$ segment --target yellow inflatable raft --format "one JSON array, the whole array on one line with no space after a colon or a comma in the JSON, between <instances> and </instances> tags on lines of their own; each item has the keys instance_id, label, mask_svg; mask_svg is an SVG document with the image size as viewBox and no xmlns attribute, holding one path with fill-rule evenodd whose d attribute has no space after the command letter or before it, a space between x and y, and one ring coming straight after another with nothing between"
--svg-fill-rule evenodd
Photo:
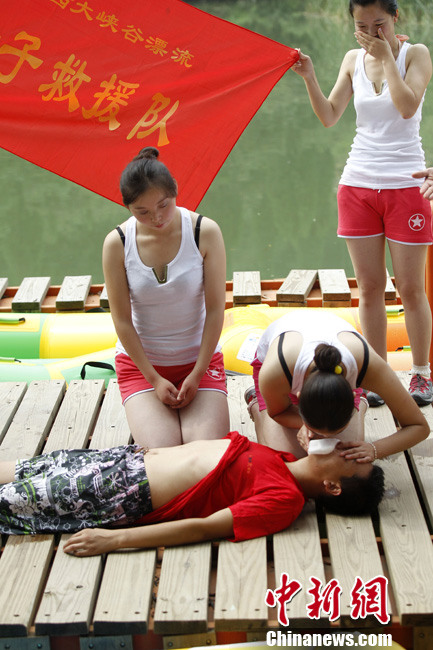
<instances>
[{"instance_id":1,"label":"yellow inflatable raft","mask_svg":"<svg viewBox=\"0 0 433 650\"><path fill-rule=\"evenodd\" d=\"M117 338L110 312L54 314L4 314L0 316L0 381L30 381L34 379L64 378L68 381L81 377L81 367L86 366L86 377L103 377L107 380L114 376L114 346ZM245 307L237 307L226 310L220 341L223 349L226 371L235 373L252 374L251 364L258 341L269 324L283 315L300 308L282 308L265 305L250 305ZM396 350L408 345L408 341L402 308L397 306L388 309L388 346L390 364L397 370L409 369L411 362L410 352ZM341 308L327 310L339 315L360 331L358 308ZM325 308L307 308L310 312L321 311ZM93 362L107 364L99 369Z\"/></svg>"}]
</instances>

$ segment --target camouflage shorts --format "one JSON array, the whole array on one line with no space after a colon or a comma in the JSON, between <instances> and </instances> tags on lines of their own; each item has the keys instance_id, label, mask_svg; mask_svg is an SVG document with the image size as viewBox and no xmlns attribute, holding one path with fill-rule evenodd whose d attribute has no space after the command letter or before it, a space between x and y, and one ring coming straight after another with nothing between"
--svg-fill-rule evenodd
<instances>
[{"instance_id":1,"label":"camouflage shorts","mask_svg":"<svg viewBox=\"0 0 433 650\"><path fill-rule=\"evenodd\" d=\"M136 445L128 445L104 450L62 450L17 462L14 482L0 486L0 532L9 534L72 533L84 528L123 526L132 523L152 510L150 489L145 469L143 449Z\"/></svg>"}]
</instances>

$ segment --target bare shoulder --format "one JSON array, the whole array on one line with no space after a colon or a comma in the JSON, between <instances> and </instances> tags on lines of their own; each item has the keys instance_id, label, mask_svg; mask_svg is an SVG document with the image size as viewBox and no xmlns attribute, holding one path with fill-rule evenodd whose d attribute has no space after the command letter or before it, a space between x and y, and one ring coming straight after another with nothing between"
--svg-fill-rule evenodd
<instances>
[{"instance_id":1,"label":"bare shoulder","mask_svg":"<svg viewBox=\"0 0 433 650\"><path fill-rule=\"evenodd\" d=\"M430 59L430 52L428 47L424 44L420 43L415 43L417 44L411 44L408 51L407 56L411 55L426 56Z\"/></svg>"},{"instance_id":2,"label":"bare shoulder","mask_svg":"<svg viewBox=\"0 0 433 650\"><path fill-rule=\"evenodd\" d=\"M200 225L200 232L216 232L221 231L217 223L217 222L208 217L201 215L202 219ZM190 211L191 219L194 228L200 215L196 212Z\"/></svg>"},{"instance_id":3,"label":"bare shoulder","mask_svg":"<svg viewBox=\"0 0 433 650\"><path fill-rule=\"evenodd\" d=\"M357 334L351 331L343 331L338 334L338 338L347 348L351 353L355 359L359 368L361 367L364 360L365 350L363 341L359 338ZM367 342L367 346L370 347Z\"/></svg>"},{"instance_id":4,"label":"bare shoulder","mask_svg":"<svg viewBox=\"0 0 433 650\"><path fill-rule=\"evenodd\" d=\"M118 230L115 228L106 235L103 246L103 250L105 254L114 255L122 255L123 257L124 246ZM125 224L121 224L120 226L124 232Z\"/></svg>"},{"instance_id":5,"label":"bare shoulder","mask_svg":"<svg viewBox=\"0 0 433 650\"><path fill-rule=\"evenodd\" d=\"M427 64L431 64L431 57L430 52L427 46L423 44L419 43L410 46L407 53L406 62L406 69L410 63L414 63Z\"/></svg>"},{"instance_id":6,"label":"bare shoulder","mask_svg":"<svg viewBox=\"0 0 433 650\"><path fill-rule=\"evenodd\" d=\"M259 375L261 383L265 384L270 388L275 389L279 391L281 388L281 384L283 383L284 390L287 390L286 384L287 380L281 365L278 355L278 339L275 339L270 346L267 353L260 370L260 375ZM287 363L291 366L293 360L287 358L287 351L284 349L284 355Z\"/></svg>"},{"instance_id":7,"label":"bare shoulder","mask_svg":"<svg viewBox=\"0 0 433 650\"><path fill-rule=\"evenodd\" d=\"M360 48L357 48L347 51L343 59L341 67L343 69L347 69L348 72L353 72L355 64L356 59L360 51Z\"/></svg>"},{"instance_id":8,"label":"bare shoulder","mask_svg":"<svg viewBox=\"0 0 433 650\"><path fill-rule=\"evenodd\" d=\"M200 225L200 251L205 256L207 252L216 251L224 251L224 243L221 230L218 224L213 220L203 215ZM199 214L190 211L193 229L195 228Z\"/></svg>"}]
</instances>

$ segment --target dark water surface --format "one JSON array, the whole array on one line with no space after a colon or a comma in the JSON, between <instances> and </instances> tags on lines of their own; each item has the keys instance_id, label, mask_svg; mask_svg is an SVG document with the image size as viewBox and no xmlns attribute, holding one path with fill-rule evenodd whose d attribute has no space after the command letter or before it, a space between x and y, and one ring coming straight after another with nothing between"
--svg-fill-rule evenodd
<instances>
[{"instance_id":1,"label":"dark water surface","mask_svg":"<svg viewBox=\"0 0 433 650\"><path fill-rule=\"evenodd\" d=\"M336 237L336 188L354 133L354 112L351 104L339 123L331 129L324 129L312 112L302 79L290 70L275 87L242 135L199 206L199 211L217 220L223 230L228 256L227 278L236 270L259 270L263 278L284 277L291 268L344 268L349 276L353 273L345 242ZM0 277L8 277L11 285L19 283L24 276L50 275L53 283L60 283L65 275L91 274L94 282L102 282L101 247L105 234L128 216L125 209L49 172L41 169L5 151L0 149L0 244L1 250ZM356 45L349 17L328 15L322 11L326 2L317 1L318 13L305 15L291 11L294 5L290 0L269 3L265 0L248 3L235 0L223 3L210 0L197 0L191 4L293 47L298 47L312 56L324 93L329 92L335 80L344 53ZM433 165L433 81L424 102L422 134L427 160ZM433 34L430 19L401 25L399 30L409 34L412 42L431 43Z\"/></svg>"}]
</instances>

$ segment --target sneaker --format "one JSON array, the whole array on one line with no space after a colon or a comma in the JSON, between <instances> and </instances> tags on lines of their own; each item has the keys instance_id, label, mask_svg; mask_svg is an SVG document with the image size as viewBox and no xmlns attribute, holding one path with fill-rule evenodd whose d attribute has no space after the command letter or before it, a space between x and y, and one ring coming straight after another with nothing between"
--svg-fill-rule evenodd
<instances>
[{"instance_id":1,"label":"sneaker","mask_svg":"<svg viewBox=\"0 0 433 650\"><path fill-rule=\"evenodd\" d=\"M378 394L373 392L374 391L367 391L366 396L368 403L370 407L377 407L381 406L385 404L385 402Z\"/></svg>"},{"instance_id":2,"label":"sneaker","mask_svg":"<svg viewBox=\"0 0 433 650\"><path fill-rule=\"evenodd\" d=\"M251 419L253 420L252 414L251 411L253 405L258 402L257 398L255 388L254 386L250 386L245 392L244 394L244 398L247 405L247 409Z\"/></svg>"},{"instance_id":3,"label":"sneaker","mask_svg":"<svg viewBox=\"0 0 433 650\"><path fill-rule=\"evenodd\" d=\"M422 376L418 374L414 374L411 379L409 388L409 392L415 401L419 406L423 406L431 404L433 400L433 391L432 380Z\"/></svg>"}]
</instances>

